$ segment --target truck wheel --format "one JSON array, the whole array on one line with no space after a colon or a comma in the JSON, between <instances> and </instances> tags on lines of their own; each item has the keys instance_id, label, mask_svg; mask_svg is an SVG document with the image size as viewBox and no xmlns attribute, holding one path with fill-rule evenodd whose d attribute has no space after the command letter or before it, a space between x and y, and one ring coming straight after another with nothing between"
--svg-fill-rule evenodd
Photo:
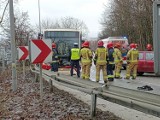
<instances>
[{"instance_id":1,"label":"truck wheel","mask_svg":"<svg viewBox=\"0 0 160 120\"><path fill-rule=\"evenodd\" d=\"M139 76L141 76L145 73L143 72L137 72L138 77Z\"/></svg>"}]
</instances>

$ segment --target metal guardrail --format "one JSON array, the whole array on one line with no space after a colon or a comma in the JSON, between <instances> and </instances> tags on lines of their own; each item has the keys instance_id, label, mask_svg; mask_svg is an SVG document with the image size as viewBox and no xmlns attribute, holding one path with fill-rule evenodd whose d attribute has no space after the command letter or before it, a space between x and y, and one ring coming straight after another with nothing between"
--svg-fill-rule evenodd
<instances>
[{"instance_id":1,"label":"metal guardrail","mask_svg":"<svg viewBox=\"0 0 160 120\"><path fill-rule=\"evenodd\" d=\"M92 84L86 84L85 82L81 82L77 80L69 80L64 76L60 74L60 75L55 74L53 75L49 75L43 72L42 76L45 79L50 83L50 86L54 85L53 81L54 82L61 85L74 89L79 90L86 93L90 94L92 99L91 110L91 117L93 117L95 116L96 106L97 96L111 102L119 104L123 106L131 108L142 112L150 114L155 116L160 117L160 95L147 92L139 91L134 90L117 86L111 84L106 87L107 86L101 85L96 85L96 87ZM32 70L32 72L39 74L39 71L37 70ZM91 80L90 83L93 83ZM95 83L93 84L97 84L99 83Z\"/></svg>"}]
</instances>

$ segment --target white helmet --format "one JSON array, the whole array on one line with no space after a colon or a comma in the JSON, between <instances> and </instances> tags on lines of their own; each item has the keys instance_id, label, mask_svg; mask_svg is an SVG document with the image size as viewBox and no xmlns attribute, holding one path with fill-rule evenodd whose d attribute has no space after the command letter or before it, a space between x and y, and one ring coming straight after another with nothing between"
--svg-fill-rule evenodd
<instances>
[{"instance_id":1,"label":"white helmet","mask_svg":"<svg viewBox=\"0 0 160 120\"><path fill-rule=\"evenodd\" d=\"M74 43L74 46L78 46L78 43Z\"/></svg>"}]
</instances>

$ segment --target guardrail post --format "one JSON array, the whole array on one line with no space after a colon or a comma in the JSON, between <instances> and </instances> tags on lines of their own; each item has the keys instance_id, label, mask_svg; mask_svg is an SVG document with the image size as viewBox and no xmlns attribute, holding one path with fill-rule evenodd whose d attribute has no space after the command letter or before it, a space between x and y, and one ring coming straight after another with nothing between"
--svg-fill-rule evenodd
<instances>
[{"instance_id":1,"label":"guardrail post","mask_svg":"<svg viewBox=\"0 0 160 120\"><path fill-rule=\"evenodd\" d=\"M38 82L39 80L39 76L36 72L35 74L35 82Z\"/></svg>"},{"instance_id":2,"label":"guardrail post","mask_svg":"<svg viewBox=\"0 0 160 120\"><path fill-rule=\"evenodd\" d=\"M50 78L49 80L50 92L53 92L53 87L52 80Z\"/></svg>"},{"instance_id":3,"label":"guardrail post","mask_svg":"<svg viewBox=\"0 0 160 120\"><path fill-rule=\"evenodd\" d=\"M96 105L97 99L97 95L93 93L92 95L91 93L91 118L93 118L96 114Z\"/></svg>"}]
</instances>

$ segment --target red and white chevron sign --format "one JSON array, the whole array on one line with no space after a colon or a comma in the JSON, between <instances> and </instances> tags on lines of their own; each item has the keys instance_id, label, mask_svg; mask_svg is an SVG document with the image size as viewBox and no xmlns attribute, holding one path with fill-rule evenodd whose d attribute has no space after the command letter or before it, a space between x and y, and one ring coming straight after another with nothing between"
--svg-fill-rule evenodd
<instances>
[{"instance_id":1,"label":"red and white chevron sign","mask_svg":"<svg viewBox=\"0 0 160 120\"><path fill-rule=\"evenodd\" d=\"M24 60L29 59L29 55L28 46L18 46L18 51L19 61L20 61Z\"/></svg>"},{"instance_id":2,"label":"red and white chevron sign","mask_svg":"<svg viewBox=\"0 0 160 120\"><path fill-rule=\"evenodd\" d=\"M31 61L33 64L47 62L51 62L52 60L52 55L51 48L52 50L51 45L51 40L45 40L37 39L33 39L35 40L31 40Z\"/></svg>"}]
</instances>

